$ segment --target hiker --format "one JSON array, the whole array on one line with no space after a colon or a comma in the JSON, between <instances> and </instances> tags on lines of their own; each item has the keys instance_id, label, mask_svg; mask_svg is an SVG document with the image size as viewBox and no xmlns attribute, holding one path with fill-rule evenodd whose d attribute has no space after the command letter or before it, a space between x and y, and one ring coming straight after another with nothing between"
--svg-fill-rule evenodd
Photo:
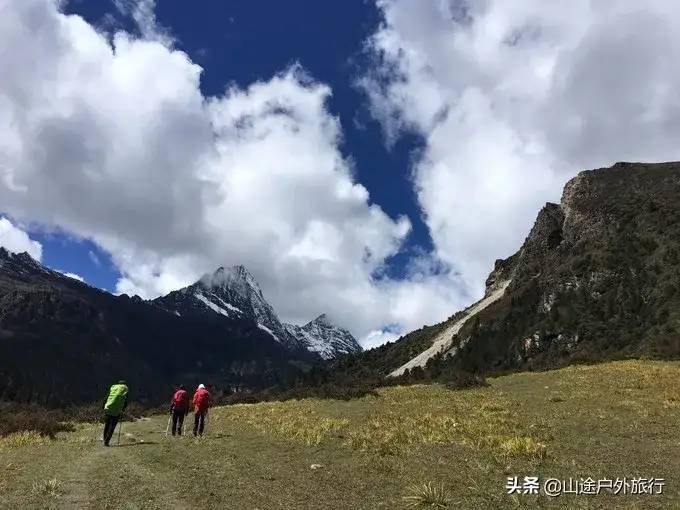
<instances>
[{"instance_id":1,"label":"hiker","mask_svg":"<svg viewBox=\"0 0 680 510\"><path fill-rule=\"evenodd\" d=\"M211 401L210 393L208 392L203 384L200 383L193 397L192 402L194 410L194 421L193 436L201 435L202 437L205 425L205 420Z\"/></svg>"},{"instance_id":2,"label":"hiker","mask_svg":"<svg viewBox=\"0 0 680 510\"><path fill-rule=\"evenodd\" d=\"M105 422L103 435L104 445L108 446L119 420L127 405L128 388L124 380L120 380L118 383L111 386L108 396L104 405L105 415Z\"/></svg>"},{"instance_id":3,"label":"hiker","mask_svg":"<svg viewBox=\"0 0 680 510\"><path fill-rule=\"evenodd\" d=\"M180 385L176 392L174 394L172 398L170 411L172 418L172 435L182 435L182 431L184 419L189 410L189 396L184 385Z\"/></svg>"}]
</instances>

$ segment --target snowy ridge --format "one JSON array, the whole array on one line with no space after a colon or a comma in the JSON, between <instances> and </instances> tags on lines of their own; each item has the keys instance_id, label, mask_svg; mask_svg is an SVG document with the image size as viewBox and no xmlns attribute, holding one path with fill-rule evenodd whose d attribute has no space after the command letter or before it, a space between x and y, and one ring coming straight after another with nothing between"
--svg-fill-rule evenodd
<instances>
[{"instance_id":1,"label":"snowy ridge","mask_svg":"<svg viewBox=\"0 0 680 510\"><path fill-rule=\"evenodd\" d=\"M215 314L234 320L247 321L266 333L277 342L292 350L303 349L298 340L285 329L272 307L266 300L257 282L250 272L243 266L221 267L214 272L204 275L200 280L188 287L171 293L154 301L159 306L169 311L181 314L181 316L204 316L208 318Z\"/></svg>"},{"instance_id":2,"label":"snowy ridge","mask_svg":"<svg viewBox=\"0 0 680 510\"><path fill-rule=\"evenodd\" d=\"M304 326L300 326L289 324L285 324L285 326L291 334L297 337L308 351L314 352L326 360L342 355L360 352L362 348L350 332L331 323L326 315L323 314L318 317Z\"/></svg>"},{"instance_id":3,"label":"snowy ridge","mask_svg":"<svg viewBox=\"0 0 680 510\"><path fill-rule=\"evenodd\" d=\"M272 330L265 326L260 323L257 323L258 328L259 328L268 333L276 340L279 341L281 340L272 332Z\"/></svg>"},{"instance_id":4,"label":"snowy ridge","mask_svg":"<svg viewBox=\"0 0 680 510\"><path fill-rule=\"evenodd\" d=\"M216 299L226 308L239 314L243 313L240 309L235 306L231 305L231 304L226 302L220 298L218 296L214 295L215 299Z\"/></svg>"},{"instance_id":5,"label":"snowy ridge","mask_svg":"<svg viewBox=\"0 0 680 510\"><path fill-rule=\"evenodd\" d=\"M38 275L48 278L56 278L67 282L90 287L87 283L67 275L61 272L50 269L44 266L30 255L26 252L16 253L9 251L3 247L0 247L0 268L13 275L19 277L27 277L34 278Z\"/></svg>"},{"instance_id":6,"label":"snowy ridge","mask_svg":"<svg viewBox=\"0 0 680 510\"><path fill-rule=\"evenodd\" d=\"M238 265L231 267L220 267L215 272L205 275L198 281L190 286L154 300L154 304L181 317L214 317L214 314L234 320L248 321L269 335L272 339L293 351L305 350L314 353L325 359L330 359L336 356L360 351L361 347L349 332L332 324L324 314L303 326L299 326L282 323L271 305L267 302L259 285L251 273L243 266Z\"/></svg>"},{"instance_id":7,"label":"snowy ridge","mask_svg":"<svg viewBox=\"0 0 680 510\"><path fill-rule=\"evenodd\" d=\"M228 312L224 309L218 306L209 300L204 296L200 293L195 293L194 296L211 309L217 313L227 316L229 316Z\"/></svg>"}]
</instances>

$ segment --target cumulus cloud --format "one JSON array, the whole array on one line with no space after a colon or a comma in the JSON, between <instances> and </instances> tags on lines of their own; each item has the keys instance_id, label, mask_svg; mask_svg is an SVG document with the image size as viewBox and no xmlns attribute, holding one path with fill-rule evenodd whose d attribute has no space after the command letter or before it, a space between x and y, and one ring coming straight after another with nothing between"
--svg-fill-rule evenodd
<instances>
[{"instance_id":1,"label":"cumulus cloud","mask_svg":"<svg viewBox=\"0 0 680 510\"><path fill-rule=\"evenodd\" d=\"M145 40L157 41L167 46L173 44L174 40L169 30L158 24L155 13L156 4L155 0L114 0L114 5L120 13L126 16L130 16L135 22L140 33Z\"/></svg>"},{"instance_id":2,"label":"cumulus cloud","mask_svg":"<svg viewBox=\"0 0 680 510\"><path fill-rule=\"evenodd\" d=\"M38 242L30 239L29 235L23 230L17 227L8 219L4 217L0 217L0 246L13 253L21 253L26 252L36 260L40 261L42 257L42 245Z\"/></svg>"},{"instance_id":3,"label":"cumulus cloud","mask_svg":"<svg viewBox=\"0 0 680 510\"><path fill-rule=\"evenodd\" d=\"M642 3L577 0L571 2L430 0L377 0L385 21L366 44L377 65L359 81L370 99L373 115L382 122L389 144L404 130L420 133L426 141L413 166L413 176L419 201L435 246L435 256L461 274L462 290L479 297L494 258L508 255L519 247L543 201L556 200L565 181L579 170L609 165L619 160L652 161L679 159L680 102L676 93L680 84L680 72L675 64L680 56L680 6L674 1L656 0Z\"/></svg>"},{"instance_id":4,"label":"cumulus cloud","mask_svg":"<svg viewBox=\"0 0 680 510\"><path fill-rule=\"evenodd\" d=\"M198 87L202 69L160 36L149 1L125 3L137 15L141 38L122 32L101 34L80 17L61 14L58 2L47 0L0 1L0 66L3 70L0 91L0 200L8 213L91 240L109 253L122 275L116 291L153 297L188 284L220 265L245 264L259 280L266 295L285 320L303 323L326 311L360 337L390 325L390 331L410 329L449 314L459 305L457 294L432 273L416 267L407 281L394 281L379 276L386 259L397 252L411 228L405 217L390 218L379 206L370 202L367 190L353 178L352 166L338 150L343 136L339 120L328 112L326 103L332 91L295 66L267 80L243 88L231 87L218 97L204 97Z\"/></svg>"}]
</instances>

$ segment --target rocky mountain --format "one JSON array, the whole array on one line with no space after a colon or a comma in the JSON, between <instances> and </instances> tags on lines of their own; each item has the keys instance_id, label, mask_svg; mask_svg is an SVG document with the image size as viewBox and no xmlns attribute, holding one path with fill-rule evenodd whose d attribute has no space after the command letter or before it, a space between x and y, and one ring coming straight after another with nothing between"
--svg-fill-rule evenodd
<instances>
[{"instance_id":1,"label":"rocky mountain","mask_svg":"<svg viewBox=\"0 0 680 510\"><path fill-rule=\"evenodd\" d=\"M633 357L677 357L680 353L680 163L643 164L637 163L617 163L613 167L581 172L566 184L560 204L548 203L539 213L534 225L519 251L507 259L497 261L487 281L487 289L483 299L440 324L423 328L396 341L339 363L341 370L361 368L364 372L384 375L423 374L430 377L463 371L500 371L547 368L577 362Z\"/></svg>"},{"instance_id":2,"label":"rocky mountain","mask_svg":"<svg viewBox=\"0 0 680 510\"><path fill-rule=\"evenodd\" d=\"M293 352L302 351L313 353L326 360L342 355L360 351L361 347L353 336L346 330L332 324L324 314L303 326L282 323L272 307L266 300L255 278L244 266L238 265L228 268L220 267L214 273L205 275L191 286L172 292L166 296L153 300L154 304L181 317L209 318L217 315L251 322L277 342Z\"/></svg>"},{"instance_id":3,"label":"rocky mountain","mask_svg":"<svg viewBox=\"0 0 680 510\"><path fill-rule=\"evenodd\" d=\"M0 248L0 399L55 405L99 399L111 381L125 377L130 383L133 398L153 402L164 401L172 386L178 382L211 384L218 391L234 385L256 388L268 386L296 377L301 366L314 364L319 357L304 350L294 351L273 338L272 333L235 313L205 315L189 313L188 306L175 313L137 297L115 296L46 268L26 254L12 254ZM240 306L247 310L244 301L234 301Z\"/></svg>"},{"instance_id":4,"label":"rocky mountain","mask_svg":"<svg viewBox=\"0 0 680 510\"><path fill-rule=\"evenodd\" d=\"M0 247L0 399L52 404L88 401L99 397L111 381L122 377L130 381L136 399L154 401L165 399L171 386L179 381L189 384L204 382L225 390L233 385L260 388L295 379L301 370L334 356L361 349L350 333L329 323L323 316L300 328L282 324L252 275L242 266L221 268L190 286L152 301L145 301L136 296L115 296L45 267L25 253L13 254Z\"/></svg>"},{"instance_id":5,"label":"rocky mountain","mask_svg":"<svg viewBox=\"0 0 680 510\"><path fill-rule=\"evenodd\" d=\"M299 326L290 324L284 324L284 326L291 336L297 338L301 345L311 352L316 353L325 360L332 359L344 355L357 353L362 351L361 347L350 332L332 323L326 315L323 314L303 326Z\"/></svg>"},{"instance_id":6,"label":"rocky mountain","mask_svg":"<svg viewBox=\"0 0 680 510\"><path fill-rule=\"evenodd\" d=\"M258 284L250 272L244 266L239 265L229 268L220 267L214 273L205 275L198 281L188 287L170 293L153 301L158 306L173 312L180 316L203 317L213 317L217 315L252 322L275 341L292 350L305 348L298 338L290 334L281 322L270 304L266 301Z\"/></svg>"}]
</instances>

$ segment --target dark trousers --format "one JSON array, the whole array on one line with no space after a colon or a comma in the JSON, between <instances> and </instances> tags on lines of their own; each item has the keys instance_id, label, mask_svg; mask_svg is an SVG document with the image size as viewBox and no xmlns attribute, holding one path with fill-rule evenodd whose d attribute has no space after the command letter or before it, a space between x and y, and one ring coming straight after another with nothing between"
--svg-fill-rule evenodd
<instances>
[{"instance_id":1,"label":"dark trousers","mask_svg":"<svg viewBox=\"0 0 680 510\"><path fill-rule=\"evenodd\" d=\"M199 435L203 435L204 428L205 424L205 418L208 411L204 411L200 412L196 412L194 416L194 425L193 432L194 436Z\"/></svg>"},{"instance_id":2,"label":"dark trousers","mask_svg":"<svg viewBox=\"0 0 680 510\"><path fill-rule=\"evenodd\" d=\"M182 410L173 410L172 415L172 435L174 436L177 434L182 435L183 423L186 411Z\"/></svg>"},{"instance_id":3,"label":"dark trousers","mask_svg":"<svg viewBox=\"0 0 680 510\"><path fill-rule=\"evenodd\" d=\"M104 434L103 432L104 444L108 447L111 437L112 437L119 419L119 416L113 416L106 414L105 417Z\"/></svg>"}]
</instances>

